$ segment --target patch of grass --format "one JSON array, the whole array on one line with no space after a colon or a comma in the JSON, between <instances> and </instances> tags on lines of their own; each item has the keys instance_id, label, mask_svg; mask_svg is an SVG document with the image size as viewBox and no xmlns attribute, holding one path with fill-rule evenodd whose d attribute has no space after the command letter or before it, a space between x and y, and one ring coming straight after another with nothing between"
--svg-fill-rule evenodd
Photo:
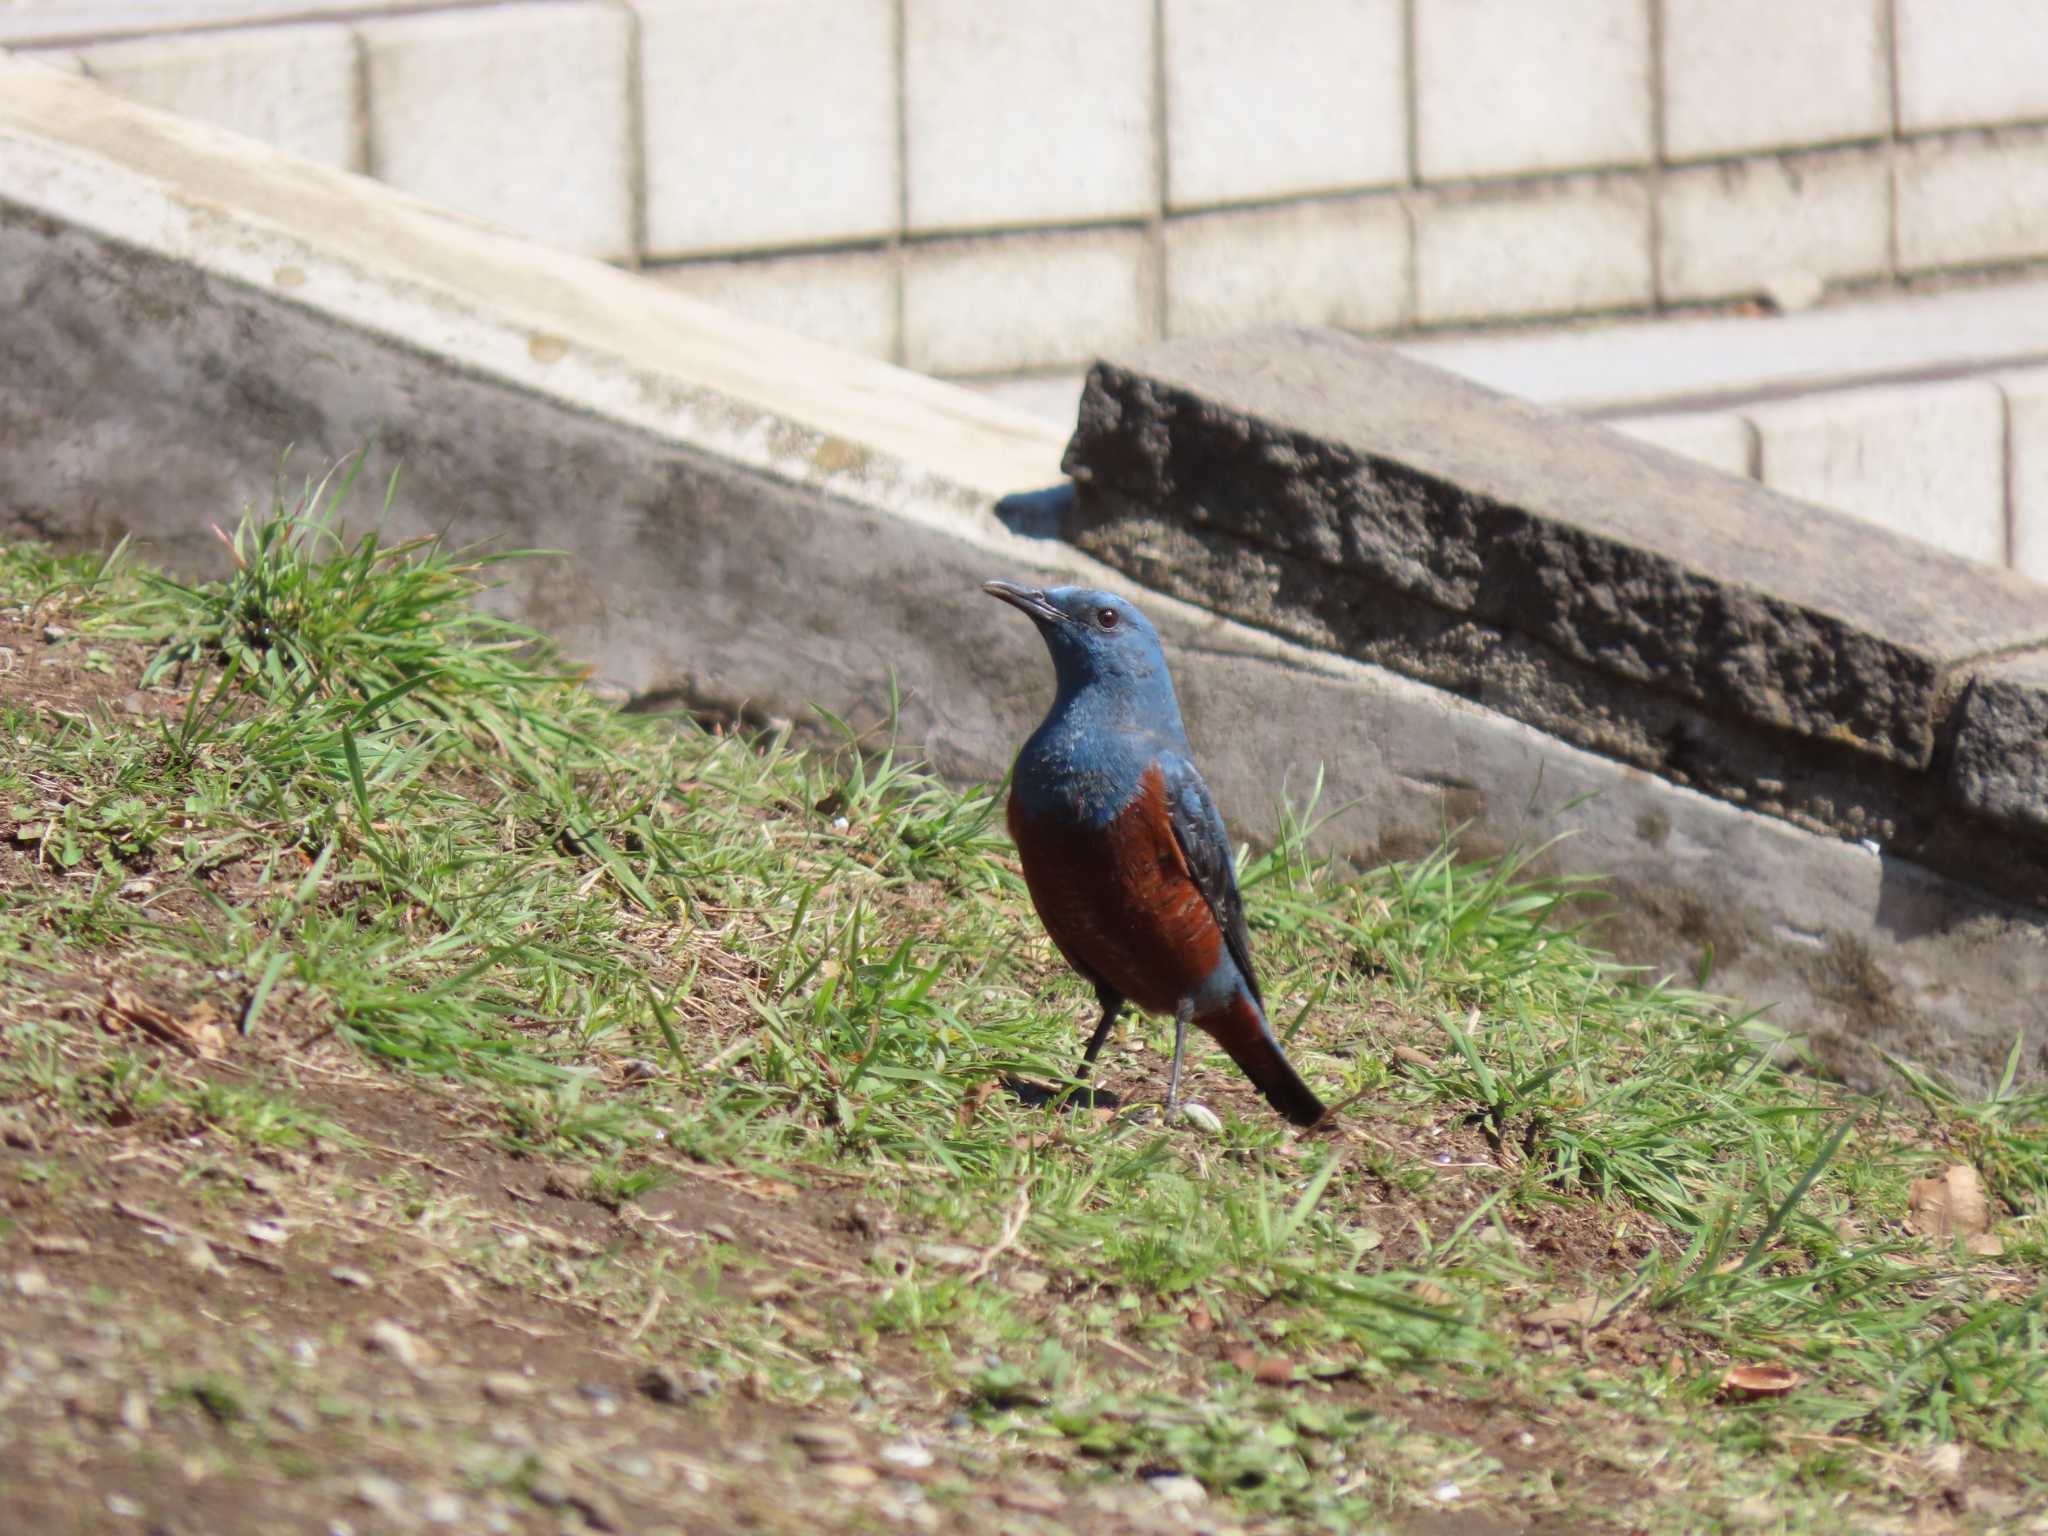
<instances>
[{"instance_id":1,"label":"patch of grass","mask_svg":"<svg viewBox=\"0 0 2048 1536\"><path fill-rule=\"evenodd\" d=\"M1054 1451L1103 1476L1182 1471L1243 1511L1351 1529L1456 1487L1516 1499L1499 1458L1453 1432L1433 1441L1388 1406L1412 1391L1541 1417L1562 1402L1596 1415L1586 1438L1654 1430L1699 1468L1766 1452L1785 1479L1850 1500L1879 1485L1872 1458L1962 1438L2038 1469L2048 1418L2039 1210L2048 1168L2043 1097L2014 1086L1973 1104L1904 1066L1898 1103L1871 1102L1777 1063L1755 1020L1727 1001L1625 971L1570 919L1585 891L1509 859L1474 867L1449 853L1354 874L1311 858L1313 799L1242 873L1267 991L1296 1059L1349 1113L1337 1135L1298 1139L1245 1096L1224 1100L1220 1136L1013 1101L1006 1078L1068 1084L1087 1003L1035 929L989 790L951 789L883 742L825 752L607 709L541 637L474 608L494 559L342 532L346 474L232 536L233 574L210 584L19 548L0 553L0 599L76 633L70 645L148 648L142 683L168 706L151 722L0 705L0 827L16 860L0 935L33 1001L106 967L205 978L237 1031L329 1031L392 1069L455 1086L503 1146L587 1164L592 1195L616 1204L703 1167L807 1192L854 1187L906 1235L812 1298L726 1264L715 1245L654 1275L589 1272L712 1375L792 1401L852 1404L907 1342L934 1412L957 1405L1001 1446ZM63 1077L34 1002L5 1008L13 1092L72 1094L81 1112L180 1113L241 1141L290 1143L335 1132L264 1089L177 1083L128 1058L89 1087ZM1997 1260L1938 1250L1904 1228L1908 1181L1958 1159L1982 1168L2007 1219ZM1159 1078L1166 1027L1127 1023L1101 1067L1112 1085ZM1791 1364L1804 1384L1777 1402L1730 1403L1720 1377L1737 1360ZM1235 1353L1281 1358L1297 1384L1275 1391L1250 1382ZM1722 1495L1705 1493L1648 1516L1694 1529ZM1407 1446L1415 1477L1368 1465L1373 1444ZM1198 1052L1198 1088L1235 1083L1219 1053ZM544 1279L549 1267L524 1250L491 1261Z\"/></svg>"}]
</instances>

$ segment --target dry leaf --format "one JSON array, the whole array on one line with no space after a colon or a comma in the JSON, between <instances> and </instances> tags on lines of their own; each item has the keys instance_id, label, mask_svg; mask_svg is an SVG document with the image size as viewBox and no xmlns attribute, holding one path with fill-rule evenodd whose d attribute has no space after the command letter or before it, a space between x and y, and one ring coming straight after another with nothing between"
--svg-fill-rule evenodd
<instances>
[{"instance_id":1,"label":"dry leaf","mask_svg":"<svg viewBox=\"0 0 2048 1536\"><path fill-rule=\"evenodd\" d=\"M994 1092L996 1086L993 1080L984 1080L971 1087L961 1100L956 1113L956 1123L961 1132L969 1129Z\"/></svg>"},{"instance_id":2,"label":"dry leaf","mask_svg":"<svg viewBox=\"0 0 2048 1536\"><path fill-rule=\"evenodd\" d=\"M1263 1384L1282 1385L1291 1383L1295 1378L1295 1366L1290 1358L1283 1356L1263 1356L1249 1348L1239 1348L1228 1352L1226 1359L1234 1368Z\"/></svg>"},{"instance_id":3,"label":"dry leaf","mask_svg":"<svg viewBox=\"0 0 2048 1536\"><path fill-rule=\"evenodd\" d=\"M111 1032L131 1028L196 1057L216 1059L225 1053L226 1035L220 1024L220 1013L209 1004L202 1002L180 1017L119 983L109 981L103 1000L101 1022Z\"/></svg>"},{"instance_id":4,"label":"dry leaf","mask_svg":"<svg viewBox=\"0 0 2048 1536\"><path fill-rule=\"evenodd\" d=\"M1786 1366L1771 1364L1742 1364L1729 1367L1721 1379L1721 1390L1729 1395L1753 1398L1774 1397L1788 1393L1801 1384L1803 1378L1795 1371Z\"/></svg>"},{"instance_id":5,"label":"dry leaf","mask_svg":"<svg viewBox=\"0 0 2048 1536\"><path fill-rule=\"evenodd\" d=\"M1452 1292L1427 1280L1414 1282L1410 1288L1410 1294L1425 1305L1442 1307L1452 1305L1456 1299Z\"/></svg>"},{"instance_id":6,"label":"dry leaf","mask_svg":"<svg viewBox=\"0 0 2048 1536\"><path fill-rule=\"evenodd\" d=\"M1972 1253L1990 1255L2002 1252L2002 1242L1990 1234L1991 1212L1980 1176L1971 1165L1955 1164L1936 1177L1913 1181L1910 1192L1910 1208L1907 1224L1911 1230L1945 1243L1961 1238Z\"/></svg>"},{"instance_id":7,"label":"dry leaf","mask_svg":"<svg viewBox=\"0 0 2048 1536\"><path fill-rule=\"evenodd\" d=\"M1205 1302L1198 1301L1187 1312L1187 1325L1190 1331L1198 1335L1206 1335L1214 1329L1214 1319Z\"/></svg>"}]
</instances>

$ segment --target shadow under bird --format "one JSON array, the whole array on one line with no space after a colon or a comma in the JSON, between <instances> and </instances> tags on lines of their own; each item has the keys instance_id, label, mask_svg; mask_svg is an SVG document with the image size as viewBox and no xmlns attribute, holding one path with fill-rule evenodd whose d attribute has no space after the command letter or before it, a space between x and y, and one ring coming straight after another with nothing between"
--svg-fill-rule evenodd
<instances>
[{"instance_id":1,"label":"shadow under bird","mask_svg":"<svg viewBox=\"0 0 2048 1536\"><path fill-rule=\"evenodd\" d=\"M1318 1123L1325 1107L1294 1070L1272 1033L1251 959L1247 927L1225 824L1194 761L1157 632L1134 606L1112 593L1069 587L1040 590L998 579L983 589L1032 618L1052 655L1058 685L1053 705L1016 760L1007 819L1035 908L1061 955L1095 990L1102 1012L1084 1053L1081 1075L1086 1075L1126 1002L1176 1021L1166 1117L1178 1113L1186 1029L1191 1023L1213 1037L1281 1115L1300 1126Z\"/></svg>"}]
</instances>

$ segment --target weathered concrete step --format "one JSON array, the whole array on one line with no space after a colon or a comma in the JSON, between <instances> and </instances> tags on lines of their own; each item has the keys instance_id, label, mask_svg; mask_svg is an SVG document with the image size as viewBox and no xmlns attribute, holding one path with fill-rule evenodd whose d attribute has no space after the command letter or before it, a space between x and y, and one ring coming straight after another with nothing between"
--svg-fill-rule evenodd
<instances>
[{"instance_id":1,"label":"weathered concrete step","mask_svg":"<svg viewBox=\"0 0 2048 1536\"><path fill-rule=\"evenodd\" d=\"M1975 664L2048 646L2048 589L1696 465L1586 422L1554 415L1337 332L1290 331L1155 347L1092 369L1064 465L1080 486L1070 533L1086 550L1143 579L1230 616L1445 686L1579 744L1735 801L1887 846L2032 899L2048 898L2048 844L1990 870L1981 822L2024 828L2012 804L2042 782L2021 681L1967 689ZM1935 771L1950 729L1962 731L1957 772Z\"/></svg>"}]
</instances>

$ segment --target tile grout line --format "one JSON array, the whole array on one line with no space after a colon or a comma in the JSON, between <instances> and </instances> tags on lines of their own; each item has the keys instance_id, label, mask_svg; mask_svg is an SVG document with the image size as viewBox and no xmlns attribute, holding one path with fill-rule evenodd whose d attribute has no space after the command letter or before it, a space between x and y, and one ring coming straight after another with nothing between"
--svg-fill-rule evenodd
<instances>
[{"instance_id":1,"label":"tile grout line","mask_svg":"<svg viewBox=\"0 0 2048 1536\"><path fill-rule=\"evenodd\" d=\"M890 281L890 362L909 367L906 331L907 235L909 224L909 136L907 90L907 7L911 0L893 0L890 9L892 31L891 42L892 91L896 185L895 227L885 243Z\"/></svg>"},{"instance_id":2,"label":"tile grout line","mask_svg":"<svg viewBox=\"0 0 2048 1536\"><path fill-rule=\"evenodd\" d=\"M1423 195L1421 191L1419 128L1419 76L1416 11L1419 0L1401 0L1396 18L1401 29L1404 155L1406 181L1400 192L1405 219L1408 254L1404 328L1412 331L1421 325L1421 228Z\"/></svg>"},{"instance_id":3,"label":"tile grout line","mask_svg":"<svg viewBox=\"0 0 2048 1536\"><path fill-rule=\"evenodd\" d=\"M1886 198L1886 258L1891 284L1896 288L1904 282L1900 259L1899 216L1899 181L1902 138L1897 0L1885 0L1880 12L1882 61L1886 72L1889 118L1888 131L1884 139Z\"/></svg>"},{"instance_id":4,"label":"tile grout line","mask_svg":"<svg viewBox=\"0 0 2048 1536\"><path fill-rule=\"evenodd\" d=\"M1651 139L1651 153L1648 171L1648 226L1650 278L1650 301L1653 312L1663 312L1668 302L1664 255L1662 188L1667 149L1665 50L1666 17L1664 0L1646 0L1649 56L1647 62Z\"/></svg>"},{"instance_id":5,"label":"tile grout line","mask_svg":"<svg viewBox=\"0 0 2048 1536\"><path fill-rule=\"evenodd\" d=\"M1170 170L1168 120L1168 92L1170 88L1166 58L1166 0L1153 0L1151 7L1150 63L1151 67L1151 117L1153 161L1154 200L1147 226L1151 274L1151 320L1154 337L1161 340L1168 336L1169 307L1166 218Z\"/></svg>"},{"instance_id":6,"label":"tile grout line","mask_svg":"<svg viewBox=\"0 0 2048 1536\"><path fill-rule=\"evenodd\" d=\"M652 256L648 246L650 192L645 97L642 19L638 7L625 4L626 36L626 101L628 204L628 255L626 264L632 271L640 271Z\"/></svg>"}]
</instances>

